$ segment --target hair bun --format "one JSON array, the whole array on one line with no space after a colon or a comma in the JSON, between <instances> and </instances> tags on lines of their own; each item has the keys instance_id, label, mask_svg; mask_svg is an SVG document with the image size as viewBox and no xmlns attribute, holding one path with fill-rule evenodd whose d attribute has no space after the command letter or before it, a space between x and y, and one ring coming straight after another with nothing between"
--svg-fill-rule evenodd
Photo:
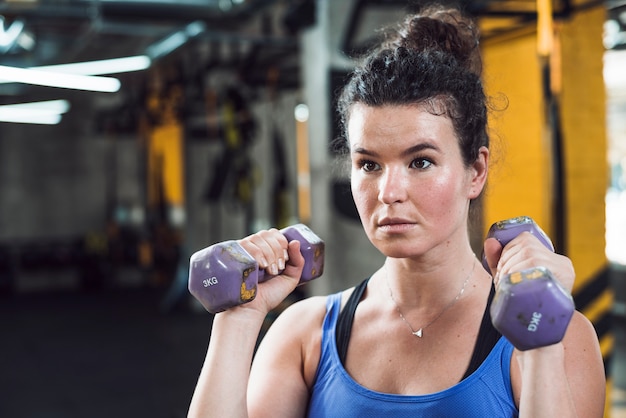
<instances>
[{"instance_id":1,"label":"hair bun","mask_svg":"<svg viewBox=\"0 0 626 418\"><path fill-rule=\"evenodd\" d=\"M479 43L479 36L478 29L473 20L463 15L456 9L448 9L441 6L430 6L417 14L411 15L396 29L387 33L386 41L382 43L382 48L397 48L402 47L420 52L422 51L437 50L453 55L458 62L473 73L480 75L482 71L482 64L478 47Z\"/></svg>"}]
</instances>

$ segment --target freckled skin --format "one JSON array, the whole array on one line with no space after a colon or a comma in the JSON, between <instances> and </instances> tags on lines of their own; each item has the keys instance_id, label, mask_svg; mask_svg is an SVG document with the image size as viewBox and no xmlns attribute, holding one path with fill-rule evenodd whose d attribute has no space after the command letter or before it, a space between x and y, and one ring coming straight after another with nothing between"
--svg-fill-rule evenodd
<instances>
[{"instance_id":1,"label":"freckled skin","mask_svg":"<svg viewBox=\"0 0 626 418\"><path fill-rule=\"evenodd\" d=\"M439 247L442 251L451 252L450 243L467 241L458 237L467 237L467 219L470 199L477 197L481 190L472 181L474 170L464 165L457 137L450 119L445 116L436 116L417 106L393 106L371 107L358 104L352 109L348 127L351 161L351 183L356 205L366 232L371 241L383 254L393 257L417 257Z\"/></svg>"}]
</instances>

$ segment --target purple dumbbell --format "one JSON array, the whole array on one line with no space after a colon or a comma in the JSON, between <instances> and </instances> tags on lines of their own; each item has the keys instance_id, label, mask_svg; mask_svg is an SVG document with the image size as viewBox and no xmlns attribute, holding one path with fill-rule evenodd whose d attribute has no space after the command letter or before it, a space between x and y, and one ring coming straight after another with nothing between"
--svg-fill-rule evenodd
<instances>
[{"instance_id":1,"label":"purple dumbbell","mask_svg":"<svg viewBox=\"0 0 626 418\"><path fill-rule=\"evenodd\" d=\"M557 343L562 340L575 309L573 298L545 267L535 267L503 276L500 281L490 310L493 326L518 349L523 351ZM548 249L555 251L551 241L536 223L530 217L519 217L494 223L488 232L487 238L494 237L504 246L522 232L528 232L536 236ZM484 257L483 255L483 265L487 271L491 273Z\"/></svg>"},{"instance_id":2,"label":"purple dumbbell","mask_svg":"<svg viewBox=\"0 0 626 418\"><path fill-rule=\"evenodd\" d=\"M231 240L212 245L193 254L190 259L190 269L188 287L191 294L211 313L217 313L251 301L256 297L258 283L265 281L273 277L264 273L264 269L259 270L258 264L252 256L239 245L237 241ZM296 240L300 242L300 251L306 260L299 283L304 283L323 275L325 243L304 224L295 224L280 231L289 241Z\"/></svg>"}]
</instances>

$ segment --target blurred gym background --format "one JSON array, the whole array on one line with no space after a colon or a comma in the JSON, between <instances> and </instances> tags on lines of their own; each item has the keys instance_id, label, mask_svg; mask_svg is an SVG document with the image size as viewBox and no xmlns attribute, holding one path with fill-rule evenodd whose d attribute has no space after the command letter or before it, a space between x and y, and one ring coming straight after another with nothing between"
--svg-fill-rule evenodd
<instances>
[{"instance_id":1,"label":"blurred gym background","mask_svg":"<svg viewBox=\"0 0 626 418\"><path fill-rule=\"evenodd\" d=\"M345 170L331 144L338 134L332 101L359 53L371 45L376 30L419 6L419 0L4 0L0 5L0 417L184 417L209 340L212 317L189 296L186 286L190 254L215 242L238 238L262 228L305 222L327 242L325 275L294 294L291 301L310 295L327 293L357 284L383 261L363 234L352 203ZM467 0L460 3L481 22L486 87L496 109L491 122L495 166L472 236L478 253L486 229L497 220L523 215L533 216L574 263L578 276L574 294L577 306L596 326L609 378L606 416L626 417L626 0Z\"/></svg>"}]
</instances>

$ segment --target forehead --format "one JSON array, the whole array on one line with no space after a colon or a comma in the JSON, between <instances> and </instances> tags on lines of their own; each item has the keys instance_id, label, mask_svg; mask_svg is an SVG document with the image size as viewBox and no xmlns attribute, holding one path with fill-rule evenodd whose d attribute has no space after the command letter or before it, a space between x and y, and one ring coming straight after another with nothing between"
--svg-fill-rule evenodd
<instances>
[{"instance_id":1,"label":"forehead","mask_svg":"<svg viewBox=\"0 0 626 418\"><path fill-rule=\"evenodd\" d=\"M430 108L423 105L404 105L368 106L357 102L352 108L347 127L348 137L350 148L359 147L372 147L400 145L407 143L414 143L420 141L434 142L441 145L459 145L451 119L445 114L434 114Z\"/></svg>"}]
</instances>

